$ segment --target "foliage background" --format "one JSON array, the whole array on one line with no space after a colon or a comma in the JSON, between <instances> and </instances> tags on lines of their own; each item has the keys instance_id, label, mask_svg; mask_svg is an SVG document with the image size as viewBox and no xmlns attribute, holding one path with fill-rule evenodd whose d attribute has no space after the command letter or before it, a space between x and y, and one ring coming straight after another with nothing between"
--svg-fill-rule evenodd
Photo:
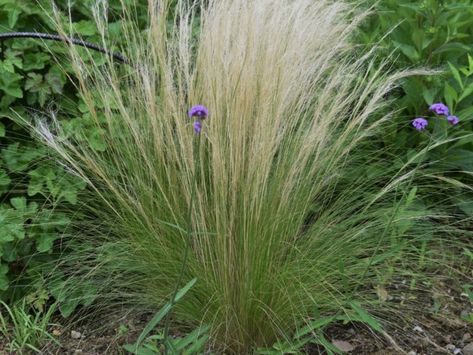
<instances>
[{"instance_id":1,"label":"foliage background","mask_svg":"<svg viewBox=\"0 0 473 355\"><path fill-rule=\"evenodd\" d=\"M359 43L369 47L378 42L379 47L379 61L388 60L392 69L425 68L437 70L438 75L416 76L405 79L400 88L392 95L394 109L398 110L398 114L394 117L391 129L386 131L384 135L385 144L378 148L383 149L396 143L397 149L385 152L392 157L394 164L403 164L431 140L450 139L451 143L442 145L423 157L421 163L428 164L432 171L436 171L435 185L428 187L432 194L432 203L438 203L440 198L444 198L447 189L452 201L458 208L451 213L460 213L469 217L473 215L473 195L454 187L471 186L471 173L473 166L473 141L471 136L473 112L473 0L452 1L444 0L384 0L377 2L369 1L364 2L364 6L373 6L373 14L363 26L358 38ZM434 118L427 108L434 102L443 102L448 105L452 114L460 117L460 123L452 128L445 120ZM427 134L413 134L413 129L410 124L415 117L430 117Z\"/></svg>"},{"instance_id":2,"label":"foliage background","mask_svg":"<svg viewBox=\"0 0 473 355\"><path fill-rule=\"evenodd\" d=\"M3 299L13 299L28 294L40 306L49 296L49 292L43 288L41 275L32 272L38 264L44 270L54 258L54 251L60 250L61 238L66 234L73 210L77 211L77 194L85 186L64 172L64 168L50 159L45 149L33 142L26 131L13 122L12 117L18 114L29 119L39 119L37 113L47 111L59 117L72 136L78 127L86 129L84 144L89 144L99 151L105 149L98 130L91 123L85 106L75 90L73 79L66 77L64 70L71 72L67 61L55 60L41 40L25 39L15 39L2 42L0 57L0 255L0 291ZM52 13L51 2L30 0L0 0L0 32L12 32L21 31L54 33L54 25L49 17ZM61 0L55 3L67 13L67 4L71 3L71 31L94 43L99 41L91 12L93 0L70 2ZM113 15L120 6L121 0L113 0L108 3L110 13L108 33L110 42L119 45L118 20ZM56 55L66 52L63 43L48 43L49 48ZM98 54L93 56L94 62L90 65L101 65L103 57ZM145 7L137 7L138 16L145 16ZM68 21L64 15L64 24Z\"/></svg>"},{"instance_id":3,"label":"foliage background","mask_svg":"<svg viewBox=\"0 0 473 355\"><path fill-rule=\"evenodd\" d=\"M50 160L46 151L31 140L27 133L11 120L13 112L35 119L35 112L46 111L56 112L72 136L78 127L87 128L88 135L84 139L84 144L89 144L98 150L106 149L99 130L90 122L89 115L71 80L64 75L61 67L68 68L68 62L56 62L41 41L16 39L4 42L0 56L0 286L3 298L10 299L27 294L39 305L52 294L61 300L60 293L45 289L35 266L43 265L43 270L61 249L61 238L68 233L67 226L77 208L77 193L85 187L65 172L63 168ZM410 125L411 118L428 114L427 108L432 102L444 101L460 119L460 124L447 132L446 123L431 118L429 128L434 135L448 135L453 138L470 134L473 114L473 0L452 1L432 0L417 1L401 0L383 0L375 4L370 0L361 2L363 6L375 6L374 15L366 21L358 38L360 45L370 46L374 43L380 43L379 59L392 61L392 68L433 67L443 71L441 75L406 79L392 98L394 104L399 110L389 131L384 132L385 146L392 146L392 140L396 141L397 150L387 152L396 164L404 164L423 145L428 143L428 135L414 134ZM20 0L0 0L0 28L1 32L18 31L53 32L54 28L48 16L51 10L49 1ZM436 150L426 158L437 171L441 167L445 177L458 184L471 183L469 171L473 171L473 141L470 136ZM71 1L72 31L93 42L100 42L89 12L94 0ZM117 18L113 13L120 8L121 0L110 0L109 41L118 48L122 45ZM471 217L473 213L473 195L452 195L459 212ZM54 44L50 47L56 55L64 52L63 44ZM145 7L138 7L136 12L145 26ZM103 58L98 53L90 65L101 65ZM73 301L62 313L69 314L75 306ZM66 10L68 1L56 1L58 6ZM439 184L438 189L447 188L445 184Z\"/></svg>"}]
</instances>

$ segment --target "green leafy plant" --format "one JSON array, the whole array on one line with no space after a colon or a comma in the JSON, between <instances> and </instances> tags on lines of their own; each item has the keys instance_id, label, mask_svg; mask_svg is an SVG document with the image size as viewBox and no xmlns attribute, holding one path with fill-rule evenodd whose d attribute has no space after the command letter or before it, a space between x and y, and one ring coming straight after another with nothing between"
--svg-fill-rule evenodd
<instances>
[{"instance_id":1,"label":"green leafy plant","mask_svg":"<svg viewBox=\"0 0 473 355\"><path fill-rule=\"evenodd\" d=\"M386 128L384 143L379 146L389 156L395 156L400 164L404 164L417 149L419 145L427 145L430 138L425 134L412 139L410 120L427 114L427 107L435 102L443 102L449 106L452 113L460 119L459 124L453 129L447 130L448 122L435 121L433 135L440 139L451 139L448 143L439 146L424 157L423 162L429 165L432 170L430 184L436 185L430 196L423 197L423 203L430 206L440 203L456 204L457 209L450 212L466 215L470 220L472 211L470 207L471 194L462 188L471 186L472 156L473 146L471 142L473 108L473 85L471 79L473 48L473 2L469 0L462 0L454 2L439 0L410 1L406 0L391 0L376 2L370 0L359 2L372 7L373 15L363 25L357 41L368 46L376 43L380 59L389 61L393 68L428 68L438 71L430 75L409 77L404 80L399 89L392 93L393 104L400 112L393 118L392 125Z\"/></svg>"},{"instance_id":2,"label":"green leafy plant","mask_svg":"<svg viewBox=\"0 0 473 355\"><path fill-rule=\"evenodd\" d=\"M344 353L327 339L324 334L325 328L338 322L345 324L358 322L366 325L374 331L378 333L382 333L383 329L380 323L360 306L357 302L352 302L349 309L344 310L344 314L329 316L322 316L319 314L312 320L306 321L305 325L299 328L294 335L292 341L279 341L270 348L262 349L257 349L256 353L261 355L290 354L303 354L306 346L309 344L315 344L323 347L326 352L331 355L336 354L340 354Z\"/></svg>"},{"instance_id":3,"label":"green leafy plant","mask_svg":"<svg viewBox=\"0 0 473 355\"><path fill-rule=\"evenodd\" d=\"M59 344L57 340L48 332L51 325L51 317L56 310L55 305L51 305L45 310L38 311L30 307L25 299L13 306L9 306L0 300L1 309L0 316L0 332L3 336L2 343L4 346L3 350L10 352L24 354L33 352L42 353L40 348L49 342L53 342Z\"/></svg>"},{"instance_id":4,"label":"green leafy plant","mask_svg":"<svg viewBox=\"0 0 473 355\"><path fill-rule=\"evenodd\" d=\"M414 2L406 0L389 0L376 3L369 1L360 2L374 6L374 14L363 26L357 41L367 45L378 44L379 58L388 58L392 66L399 69L417 67L435 69L440 71L432 75L411 77L404 80L400 89L393 95L396 99L393 103L403 111L396 120L397 124L392 127L393 133L386 136L398 140L398 154L415 146L418 141L405 139L408 133L403 131L411 119L424 113L426 105L445 100L462 122L461 127L462 133L471 132L471 109L473 102L472 90L468 83L462 82L468 77L469 56L473 54L472 42L473 38L472 14L473 4L472 0L463 0L453 3L441 0L426 0Z\"/></svg>"},{"instance_id":5,"label":"green leafy plant","mask_svg":"<svg viewBox=\"0 0 473 355\"><path fill-rule=\"evenodd\" d=\"M85 184L65 172L64 167L50 160L49 153L31 139L28 132L14 122L17 115L33 121L38 120L38 112L54 112L68 125L70 134L74 134L75 127L80 126L82 134L81 139L83 144L89 144L99 151L105 149L99 130L91 124L91 120L76 89L71 66L66 60L54 57L50 51L60 55L65 52L65 45L59 43L47 48L42 41L23 39L2 40L0 52L0 226L9 232L0 236L0 296L5 300L14 300L34 291L35 283L30 277L33 272L30 268L49 269L46 265L54 261L54 254L67 252L59 247L59 241L66 233L70 215L77 213L77 194L85 188ZM0 0L0 26L2 32L26 31L55 33L54 21L51 17L52 6L50 1ZM77 36L100 43L99 32L94 21L91 21L93 0L72 3L69 9L67 3L56 4L60 10L71 10L71 25ZM111 13L108 24L109 28L108 34L111 41L121 41L120 35L116 31L119 20L112 13L121 8L122 0L108 1ZM104 59L97 54L90 63L99 66ZM143 6L136 6L136 15L143 20ZM23 211L15 205L19 200L31 210Z\"/></svg>"},{"instance_id":6,"label":"green leafy plant","mask_svg":"<svg viewBox=\"0 0 473 355\"><path fill-rule=\"evenodd\" d=\"M136 355L149 355L162 353L160 344L167 349L167 354L197 354L202 353L209 336L207 335L208 327L200 327L192 332L184 336L170 338L166 335L164 330L157 334L148 336L156 327L170 312L174 303L179 301L189 290L195 283L198 279L193 279L177 292L172 302L167 303L149 322L143 330L134 344L128 344L124 346L124 349Z\"/></svg>"},{"instance_id":7,"label":"green leafy plant","mask_svg":"<svg viewBox=\"0 0 473 355\"><path fill-rule=\"evenodd\" d=\"M66 76L41 43L25 40L2 42L2 51L0 55L0 222L2 230L0 241L0 262L2 269L0 284L1 294L4 299L16 299L27 293L34 292L25 280L20 281L28 272L29 267L36 263L30 259L34 255L38 261L50 262L55 242L64 234L69 221L64 212L65 204L73 204L78 190L82 189L84 185L65 175L64 168L48 161L48 153L29 138L27 132L13 122L12 117L16 114L28 115L27 111L46 108L54 99L58 105L69 100L64 93L68 86ZM42 29L52 31L51 22L41 5L24 1L2 0L0 4L0 24L3 31L33 31ZM11 284L18 281L16 288L8 288ZM46 259L41 254L50 255Z\"/></svg>"}]
</instances>

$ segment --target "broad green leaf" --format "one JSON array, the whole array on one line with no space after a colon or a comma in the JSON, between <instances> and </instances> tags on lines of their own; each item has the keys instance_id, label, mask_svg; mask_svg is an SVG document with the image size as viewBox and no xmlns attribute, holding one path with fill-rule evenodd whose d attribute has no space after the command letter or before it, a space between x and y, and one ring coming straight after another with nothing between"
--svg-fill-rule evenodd
<instances>
[{"instance_id":1,"label":"broad green leaf","mask_svg":"<svg viewBox=\"0 0 473 355\"><path fill-rule=\"evenodd\" d=\"M410 206L415 199L417 191L417 187L415 185L410 191L406 199L405 206Z\"/></svg>"},{"instance_id":2,"label":"broad green leaf","mask_svg":"<svg viewBox=\"0 0 473 355\"><path fill-rule=\"evenodd\" d=\"M4 291L8 289L9 284L9 280L7 274L9 270L8 266L4 264L0 264L0 290L2 290Z\"/></svg>"},{"instance_id":3,"label":"broad green leaf","mask_svg":"<svg viewBox=\"0 0 473 355\"><path fill-rule=\"evenodd\" d=\"M78 199L77 194L77 190L75 189L70 188L66 188L59 194L59 198L62 198L71 204L74 205L76 204Z\"/></svg>"},{"instance_id":4,"label":"broad green leaf","mask_svg":"<svg viewBox=\"0 0 473 355\"><path fill-rule=\"evenodd\" d=\"M473 195L469 194L464 194L461 196L457 196L454 200L457 207L469 217L473 217Z\"/></svg>"},{"instance_id":5,"label":"broad green leaf","mask_svg":"<svg viewBox=\"0 0 473 355\"><path fill-rule=\"evenodd\" d=\"M25 90L26 90L37 95L38 101L42 108L46 102L47 98L51 95L51 85L45 81L42 75L34 73L29 73L28 76L29 77L25 85Z\"/></svg>"},{"instance_id":6,"label":"broad green leaf","mask_svg":"<svg viewBox=\"0 0 473 355\"><path fill-rule=\"evenodd\" d=\"M73 23L73 27L74 31L81 35L87 36L91 36L96 34L97 32L96 26L94 22L90 21L83 20Z\"/></svg>"},{"instance_id":7,"label":"broad green leaf","mask_svg":"<svg viewBox=\"0 0 473 355\"><path fill-rule=\"evenodd\" d=\"M350 304L352 308L356 313L358 316L358 320L368 325L374 330L378 332L382 332L382 328L378 321L370 315L364 310L361 307L357 302L351 302Z\"/></svg>"},{"instance_id":8,"label":"broad green leaf","mask_svg":"<svg viewBox=\"0 0 473 355\"><path fill-rule=\"evenodd\" d=\"M38 208L38 204L36 202L32 202L28 203L27 202L26 198L22 196L23 197L18 197L12 198L10 199L10 203L16 210L17 211L29 217L34 213L36 212Z\"/></svg>"},{"instance_id":9,"label":"broad green leaf","mask_svg":"<svg viewBox=\"0 0 473 355\"><path fill-rule=\"evenodd\" d=\"M206 333L209 329L209 327L199 327L193 331L182 338L177 338L172 341L177 350L183 351L186 347L197 342L201 336L202 335L206 334ZM197 351L198 349L194 350Z\"/></svg>"},{"instance_id":10,"label":"broad green leaf","mask_svg":"<svg viewBox=\"0 0 473 355\"><path fill-rule=\"evenodd\" d=\"M102 152L106 150L107 146L107 145L104 139L104 135L102 130L96 128L91 131L91 132L88 136L88 142L93 149L99 152Z\"/></svg>"},{"instance_id":11,"label":"broad green leaf","mask_svg":"<svg viewBox=\"0 0 473 355\"><path fill-rule=\"evenodd\" d=\"M458 112L458 115L461 121L471 121L473 118L473 106L470 106L465 109Z\"/></svg>"},{"instance_id":12,"label":"broad green leaf","mask_svg":"<svg viewBox=\"0 0 473 355\"><path fill-rule=\"evenodd\" d=\"M311 342L322 345L325 349L329 355L338 354L343 354L343 352L332 344L331 342L326 339L322 332L318 332L316 339Z\"/></svg>"},{"instance_id":13,"label":"broad green leaf","mask_svg":"<svg viewBox=\"0 0 473 355\"><path fill-rule=\"evenodd\" d=\"M51 58L47 53L41 52L35 52L31 53L27 53L23 58L23 70L28 72L34 70L39 70L44 69L46 65L50 63L51 59Z\"/></svg>"},{"instance_id":14,"label":"broad green leaf","mask_svg":"<svg viewBox=\"0 0 473 355\"><path fill-rule=\"evenodd\" d=\"M0 256L1 254L3 260L7 262L13 262L17 259L19 251L20 253L20 248L19 248L13 243L7 243L3 244L3 248L0 249Z\"/></svg>"},{"instance_id":15,"label":"broad green leaf","mask_svg":"<svg viewBox=\"0 0 473 355\"><path fill-rule=\"evenodd\" d=\"M145 338L156 326L171 310L172 306L171 303L167 303L166 305L162 307L160 311L153 317L143 330L136 342L135 345L138 348L142 343ZM194 285L197 280L196 277L190 281L182 288L178 291L175 298L174 297L174 302L178 302L190 289Z\"/></svg>"},{"instance_id":16,"label":"broad green leaf","mask_svg":"<svg viewBox=\"0 0 473 355\"><path fill-rule=\"evenodd\" d=\"M422 93L426 104L430 106L430 105L434 103L434 93L430 90L426 88L422 91Z\"/></svg>"},{"instance_id":17,"label":"broad green leaf","mask_svg":"<svg viewBox=\"0 0 473 355\"><path fill-rule=\"evenodd\" d=\"M33 196L41 192L42 192L43 187L44 183L44 177L38 174L37 175L37 170L33 170L28 173L30 177L30 179L28 183L28 188L27 190L28 196Z\"/></svg>"},{"instance_id":18,"label":"broad green leaf","mask_svg":"<svg viewBox=\"0 0 473 355\"><path fill-rule=\"evenodd\" d=\"M7 189L11 182L11 179L5 171L6 170L0 169L0 194L2 194Z\"/></svg>"},{"instance_id":19,"label":"broad green leaf","mask_svg":"<svg viewBox=\"0 0 473 355\"><path fill-rule=\"evenodd\" d=\"M80 298L71 296L65 299L61 302L59 307L61 314L64 318L68 318L74 311L80 303Z\"/></svg>"},{"instance_id":20,"label":"broad green leaf","mask_svg":"<svg viewBox=\"0 0 473 355\"><path fill-rule=\"evenodd\" d=\"M463 91L460 96L458 100L458 102L460 102L464 99L469 97L469 96L473 94L473 83L470 83Z\"/></svg>"},{"instance_id":21,"label":"broad green leaf","mask_svg":"<svg viewBox=\"0 0 473 355\"><path fill-rule=\"evenodd\" d=\"M2 60L4 61L0 61L0 67L2 72L15 73L15 69L13 64L11 61L7 60Z\"/></svg>"},{"instance_id":22,"label":"broad green leaf","mask_svg":"<svg viewBox=\"0 0 473 355\"><path fill-rule=\"evenodd\" d=\"M419 52L421 52L424 48L424 41L425 31L420 29L414 29L411 36L412 40L416 47Z\"/></svg>"},{"instance_id":23,"label":"broad green leaf","mask_svg":"<svg viewBox=\"0 0 473 355\"><path fill-rule=\"evenodd\" d=\"M129 352L136 355L157 355L158 353L159 352L155 351L142 347L137 348L132 344L127 344L123 346L124 349Z\"/></svg>"},{"instance_id":24,"label":"broad green leaf","mask_svg":"<svg viewBox=\"0 0 473 355\"><path fill-rule=\"evenodd\" d=\"M50 233L46 234L46 233L37 238L36 241L36 248L38 252L47 252L52 250L52 247L55 240L58 239L58 235L55 233Z\"/></svg>"},{"instance_id":25,"label":"broad green leaf","mask_svg":"<svg viewBox=\"0 0 473 355\"><path fill-rule=\"evenodd\" d=\"M457 102L458 96L457 92L447 83L445 83L444 90L444 97L447 104L450 108L453 107L456 102Z\"/></svg>"},{"instance_id":26,"label":"broad green leaf","mask_svg":"<svg viewBox=\"0 0 473 355\"><path fill-rule=\"evenodd\" d=\"M5 94L9 95L14 98L23 98L23 91L20 83L24 77L16 73L2 72L4 73L0 73L0 88Z\"/></svg>"},{"instance_id":27,"label":"broad green leaf","mask_svg":"<svg viewBox=\"0 0 473 355\"><path fill-rule=\"evenodd\" d=\"M462 89L463 89L464 85L461 78L460 74L458 70L452 63L448 62L448 64L450 68L450 70L455 79Z\"/></svg>"},{"instance_id":28,"label":"broad green leaf","mask_svg":"<svg viewBox=\"0 0 473 355\"><path fill-rule=\"evenodd\" d=\"M1 150L1 154L9 171L14 172L20 172L24 170L28 167L31 162L40 157L44 154L43 148L38 147L20 146L20 142L16 142L9 145L5 148Z\"/></svg>"},{"instance_id":29,"label":"broad green leaf","mask_svg":"<svg viewBox=\"0 0 473 355\"><path fill-rule=\"evenodd\" d=\"M18 8L14 9L10 9L7 11L8 17L8 25L10 28L14 28L18 20L20 13L21 15L21 10Z\"/></svg>"},{"instance_id":30,"label":"broad green leaf","mask_svg":"<svg viewBox=\"0 0 473 355\"><path fill-rule=\"evenodd\" d=\"M470 51L470 47L462 43L458 42L451 42L442 45L436 49L433 53L435 55L447 52L455 52L464 53Z\"/></svg>"},{"instance_id":31,"label":"broad green leaf","mask_svg":"<svg viewBox=\"0 0 473 355\"><path fill-rule=\"evenodd\" d=\"M33 92L36 92L41 84L43 80L43 78L41 74L34 73L30 73L28 74L28 78L26 81L25 86L25 90L29 90Z\"/></svg>"},{"instance_id":32,"label":"broad green leaf","mask_svg":"<svg viewBox=\"0 0 473 355\"><path fill-rule=\"evenodd\" d=\"M321 330L325 327L333 322L340 321L348 321L351 319L345 315L334 315L336 316L319 317L315 320L308 322L308 324L297 331L294 338L300 338L312 332Z\"/></svg>"},{"instance_id":33,"label":"broad green leaf","mask_svg":"<svg viewBox=\"0 0 473 355\"><path fill-rule=\"evenodd\" d=\"M464 250L464 253L463 254L467 256L467 258L468 256L470 260L473 261L473 252L466 248L462 249Z\"/></svg>"},{"instance_id":34,"label":"broad green leaf","mask_svg":"<svg viewBox=\"0 0 473 355\"><path fill-rule=\"evenodd\" d=\"M52 67L49 71L45 76L46 83L50 86L52 92L56 93L57 94L61 94L64 86L66 82L66 79L63 72L62 72L56 67Z\"/></svg>"},{"instance_id":35,"label":"broad green leaf","mask_svg":"<svg viewBox=\"0 0 473 355\"><path fill-rule=\"evenodd\" d=\"M409 58L412 62L417 62L420 58L420 56L418 52L413 46L406 44L393 41L394 44L401 50L403 54Z\"/></svg>"},{"instance_id":36,"label":"broad green leaf","mask_svg":"<svg viewBox=\"0 0 473 355\"><path fill-rule=\"evenodd\" d=\"M6 61L8 62L15 67L20 68L18 69L23 69L23 60L22 53L18 51L7 49L6 52Z\"/></svg>"},{"instance_id":37,"label":"broad green leaf","mask_svg":"<svg viewBox=\"0 0 473 355\"><path fill-rule=\"evenodd\" d=\"M465 149L461 149L457 148L458 149L450 149L449 154L448 165L456 167L468 172L473 172L473 151Z\"/></svg>"},{"instance_id":38,"label":"broad green leaf","mask_svg":"<svg viewBox=\"0 0 473 355\"><path fill-rule=\"evenodd\" d=\"M0 205L0 224L1 228L0 239L0 244L2 244L16 240L20 240L24 239L25 235L24 224L24 219L22 213L11 208L5 208Z\"/></svg>"},{"instance_id":39,"label":"broad green leaf","mask_svg":"<svg viewBox=\"0 0 473 355\"><path fill-rule=\"evenodd\" d=\"M16 197L11 199L10 198L10 202L13 207L18 210L26 210L27 206L27 202L25 197Z\"/></svg>"}]
</instances>

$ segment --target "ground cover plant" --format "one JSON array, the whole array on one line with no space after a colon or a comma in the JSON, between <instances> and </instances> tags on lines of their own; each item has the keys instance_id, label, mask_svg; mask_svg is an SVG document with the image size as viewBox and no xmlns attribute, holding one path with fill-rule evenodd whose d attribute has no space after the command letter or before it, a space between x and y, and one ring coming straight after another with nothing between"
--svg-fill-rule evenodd
<instances>
[{"instance_id":1,"label":"ground cover plant","mask_svg":"<svg viewBox=\"0 0 473 355\"><path fill-rule=\"evenodd\" d=\"M66 60L57 62L41 41L17 39L1 42L0 67L1 95L0 114L0 224L2 231L0 238L0 294L2 299L13 303L27 294L41 303L48 299L50 295L40 277L33 269L53 260L62 236L66 234L72 210L77 202L77 194L85 185L73 177L65 174L64 168L48 158L48 152L31 138L29 133L12 120L12 112L28 117L35 111L59 111L60 119L65 121L71 135L77 126L82 126L83 140L97 149L104 149L98 133L93 126L74 87L66 76L72 72ZM52 12L51 1L29 1L5 0L0 2L0 32L30 31L55 32L55 25L50 16ZM83 1L72 4L69 12L67 3L59 1L57 7L70 15L71 25L76 33L93 41L99 39L94 22L90 20L93 1ZM118 40L113 28L118 26L112 12L121 6L120 1L109 1L109 42ZM52 45L48 48L57 56L64 52L64 45ZM100 66L103 57L97 55L92 58L90 64ZM63 16L64 22L69 22L68 16Z\"/></svg>"},{"instance_id":2,"label":"ground cover plant","mask_svg":"<svg viewBox=\"0 0 473 355\"><path fill-rule=\"evenodd\" d=\"M455 130L448 131L451 138L458 137L471 132L471 126L473 95L473 86L471 75L473 48L471 44L473 39L471 16L473 12L473 2L469 0L451 2L438 0L414 1L393 1L387 0L375 4L370 1L364 2L369 6L375 6L375 14L364 23L358 39L359 43L370 46L374 43L379 43L382 58L389 57L393 68L426 67L438 70L438 75L414 76L405 80L395 94L396 98L394 104L401 110L393 121L393 125L385 133L386 144L382 148L393 147L392 140L398 142L393 153L405 162L420 144L428 144L427 136L420 136L414 139L410 133L409 123L413 117L421 116L427 113L427 108L434 103L443 102L449 106L451 114L459 117L459 123ZM471 144L468 139L455 140L439 149L434 150L425 157L440 170L449 177L471 185L470 175L462 172L471 171ZM459 208L467 215L472 216L466 207L471 198L464 190L461 196L454 196ZM437 135L441 135L442 130L439 126L435 131ZM443 188L449 185L442 184L439 188Z\"/></svg>"},{"instance_id":3,"label":"ground cover plant","mask_svg":"<svg viewBox=\"0 0 473 355\"><path fill-rule=\"evenodd\" d=\"M2 301L2 311L0 314L0 332L5 339L4 343L8 344L3 350L13 353L31 352L40 353L40 348L48 341L58 344L54 337L48 332L51 325L51 319L55 310L54 306L48 308L48 310L38 310L28 305L27 300L23 299L21 302L10 307Z\"/></svg>"},{"instance_id":4,"label":"ground cover plant","mask_svg":"<svg viewBox=\"0 0 473 355\"><path fill-rule=\"evenodd\" d=\"M428 287L428 264L452 265L446 249L468 255L468 202L463 191L469 188L468 165L452 171L445 161L449 147L470 142L466 111L459 111L457 103L469 97L469 56L448 67L460 89L444 99L453 114L461 117L458 125L428 106L443 99L433 93L413 111L401 117L392 104L401 86L428 77L426 72L397 72L373 49L361 53L353 45L359 22L365 20L366 13L341 2L298 0L282 4L269 0L251 4L239 0L198 4L149 2L149 19L144 19L130 1L113 6L122 20L111 24L106 7L94 6L93 19L72 30L63 15L46 19L54 30L78 36L89 29L98 42L108 47L120 33L121 50L131 61L131 66L119 66L109 58L71 47L58 50L70 58L70 65L57 65L57 75L70 76L69 92L77 92L77 106L86 123L61 119L65 111L9 114L17 123L8 123L8 133L18 124L31 129L43 146L42 151L69 187L62 189L44 185L78 208L57 209L32 225L42 229L62 215L69 230L51 232L46 252L53 249L52 241L62 237L54 256L34 269L42 286L32 298L40 306L52 294L63 316L71 315L80 304L102 314L117 309L160 310L136 342L125 347L130 351L158 352L163 344L172 354L173 349L202 349L203 344L213 352L246 353L295 352L310 343L320 344L330 352L340 351L324 337L323 328L334 322L359 321L384 335L383 325L408 314L408 309L385 302L385 288L410 280L412 290ZM8 186L9 212L25 215L11 224L27 228L38 217L38 201L28 201ZM39 171L28 180L34 191L35 182L52 175L46 171ZM21 144L9 137L7 153ZM169 341L169 324L180 335ZM146 340L155 325L164 327ZM70 195L69 186L78 186ZM40 87L32 82L31 91Z\"/></svg>"}]
</instances>

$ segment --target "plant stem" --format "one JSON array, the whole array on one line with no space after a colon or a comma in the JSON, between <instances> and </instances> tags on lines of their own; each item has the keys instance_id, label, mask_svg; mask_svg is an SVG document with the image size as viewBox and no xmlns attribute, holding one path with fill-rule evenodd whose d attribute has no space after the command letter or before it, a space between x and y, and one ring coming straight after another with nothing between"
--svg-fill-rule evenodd
<instances>
[{"instance_id":1,"label":"plant stem","mask_svg":"<svg viewBox=\"0 0 473 355\"><path fill-rule=\"evenodd\" d=\"M168 351L167 340L169 336L170 316L172 311L172 307L176 304L175 299L180 286L183 280L188 258L192 244L191 239L193 234L192 217L193 206L197 189L197 170L200 164L200 152L201 134L197 134L197 137L193 141L193 145L194 175L192 179L192 184L191 197L188 208L186 238L186 243L180 271L172 296L170 303L171 309L167 315L166 314L163 340L164 346L164 354L166 355Z\"/></svg>"}]
</instances>

